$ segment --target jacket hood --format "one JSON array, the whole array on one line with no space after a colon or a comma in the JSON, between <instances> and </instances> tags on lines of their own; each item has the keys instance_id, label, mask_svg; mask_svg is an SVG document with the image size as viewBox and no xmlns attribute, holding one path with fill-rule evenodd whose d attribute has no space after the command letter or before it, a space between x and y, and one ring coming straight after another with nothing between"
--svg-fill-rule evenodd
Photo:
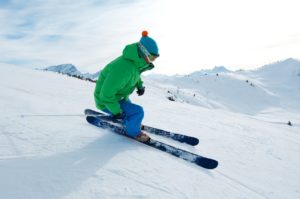
<instances>
[{"instance_id":1,"label":"jacket hood","mask_svg":"<svg viewBox=\"0 0 300 199\"><path fill-rule=\"evenodd\" d=\"M153 69L154 67L154 65L152 64L147 64L147 63L144 59L144 58L139 56L138 49L138 43L134 43L126 46L125 47L123 51L122 57L125 59L127 59L133 61L139 70L141 72L142 72Z\"/></svg>"}]
</instances>

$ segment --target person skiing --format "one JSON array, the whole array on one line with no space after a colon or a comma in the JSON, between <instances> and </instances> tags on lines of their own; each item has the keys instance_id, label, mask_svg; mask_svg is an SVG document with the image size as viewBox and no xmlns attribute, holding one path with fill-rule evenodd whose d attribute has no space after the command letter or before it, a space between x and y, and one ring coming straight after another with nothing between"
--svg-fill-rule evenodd
<instances>
[{"instance_id":1,"label":"person skiing","mask_svg":"<svg viewBox=\"0 0 300 199\"><path fill-rule=\"evenodd\" d=\"M134 91L136 89L139 96L143 95L145 91L141 77L141 74L146 71L150 70L154 68L153 62L159 55L157 43L149 36L147 31L142 31L142 37L139 42L127 45L124 49L122 55L117 58L105 66L105 67L101 72L97 81L94 94L95 103L97 108L111 115L113 119L121 121L128 135L142 142L148 142L151 138L141 130L142 122L144 116L144 112L142 107L136 104L132 103L129 97Z\"/></svg>"}]
</instances>

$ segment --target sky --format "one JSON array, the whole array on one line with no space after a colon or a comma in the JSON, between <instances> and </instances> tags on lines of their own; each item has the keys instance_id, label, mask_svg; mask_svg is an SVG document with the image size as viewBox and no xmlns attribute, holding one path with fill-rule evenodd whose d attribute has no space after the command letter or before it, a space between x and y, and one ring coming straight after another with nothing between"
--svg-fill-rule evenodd
<instances>
[{"instance_id":1,"label":"sky","mask_svg":"<svg viewBox=\"0 0 300 199\"><path fill-rule=\"evenodd\" d=\"M83 0L79 1L65 0L11 0L0 0L0 63L7 65L18 65L23 67L38 68L67 63L72 63L83 72L95 72L101 69L113 59L121 55L123 49L126 45L140 41L142 30L147 30L149 34L158 44L160 56L154 63L156 67L152 72L166 74L187 74L198 70L212 68L216 66L224 66L231 70L246 69L253 69L274 62L288 58L300 59L300 0L212 0L208 1L200 0L148 0Z\"/></svg>"}]
</instances>

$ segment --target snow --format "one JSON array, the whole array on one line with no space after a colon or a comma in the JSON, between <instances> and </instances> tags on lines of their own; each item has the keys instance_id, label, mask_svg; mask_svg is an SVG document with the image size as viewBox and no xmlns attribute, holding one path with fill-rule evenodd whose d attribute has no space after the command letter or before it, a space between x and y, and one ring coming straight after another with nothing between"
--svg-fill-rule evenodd
<instances>
[{"instance_id":1,"label":"snow","mask_svg":"<svg viewBox=\"0 0 300 199\"><path fill-rule=\"evenodd\" d=\"M2 75L0 82L0 198L10 199L37 198L49 199L56 198L72 199L93 198L249 198L300 198L300 114L300 88L299 63L293 59L263 67L256 71L221 72L218 76L211 74L190 77L186 76L166 77L157 78L145 77L146 94L141 97L133 94L131 100L145 107L145 124L198 137L201 143L194 147L178 143L168 139L152 135L153 138L198 154L213 158L219 161L219 166L214 170L206 170L182 160L110 132L90 125L86 122L82 112L86 108L95 109L93 98L94 83L43 71L25 69L18 67L0 65ZM168 90L172 91L178 100L172 101L167 100ZM294 126L286 125L289 120Z\"/></svg>"}]
</instances>

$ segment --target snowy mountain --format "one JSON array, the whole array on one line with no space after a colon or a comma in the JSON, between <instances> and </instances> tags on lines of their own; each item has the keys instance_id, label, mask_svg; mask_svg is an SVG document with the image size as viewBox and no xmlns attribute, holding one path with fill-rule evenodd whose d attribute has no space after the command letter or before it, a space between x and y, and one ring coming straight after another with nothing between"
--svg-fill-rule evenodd
<instances>
[{"instance_id":1,"label":"snowy mountain","mask_svg":"<svg viewBox=\"0 0 300 199\"><path fill-rule=\"evenodd\" d=\"M286 87L287 86L300 88L300 80L299 82L300 76L300 61L291 58L286 60L267 65L262 67L256 71L253 71L253 74L262 78L263 78L268 81L272 81L278 85L276 86L282 86Z\"/></svg>"},{"instance_id":2,"label":"snowy mountain","mask_svg":"<svg viewBox=\"0 0 300 199\"><path fill-rule=\"evenodd\" d=\"M300 62L293 59L290 59L264 66L254 71L230 71L225 68L216 68L212 70L205 70L193 73L189 75L181 76L149 76L148 79L165 91L165 96L174 101L182 102L212 109L225 109L236 112L251 114L256 114L264 110L275 107L285 109L295 110L300 110Z\"/></svg>"},{"instance_id":3,"label":"snowy mountain","mask_svg":"<svg viewBox=\"0 0 300 199\"><path fill-rule=\"evenodd\" d=\"M100 73L100 71L96 73L92 74L88 73L81 73L74 65L70 64L62 64L60 65L50 66L43 69L43 70L48 71L50 71L65 74L67 75L81 77L81 78L94 80L97 79Z\"/></svg>"},{"instance_id":4,"label":"snowy mountain","mask_svg":"<svg viewBox=\"0 0 300 199\"><path fill-rule=\"evenodd\" d=\"M70 64L60 64L62 65L50 66L44 69L46 71L58 72L59 73L73 75L80 75L81 73L81 72L77 70L77 69L74 65Z\"/></svg>"},{"instance_id":5,"label":"snowy mountain","mask_svg":"<svg viewBox=\"0 0 300 199\"><path fill-rule=\"evenodd\" d=\"M211 75L215 75L221 73L226 73L231 71L226 68L227 67L221 66L217 66L212 69L211 70L209 69L198 71L191 74L188 76L196 76Z\"/></svg>"},{"instance_id":6,"label":"snowy mountain","mask_svg":"<svg viewBox=\"0 0 300 199\"><path fill-rule=\"evenodd\" d=\"M11 66L0 65L2 76L0 80L0 198L11 199L61 198L66 199L121 198L190 198L229 199L242 198L251 199L270 198L274 199L289 198L300 198L300 178L299 174L300 160L300 150L299 69L298 60L288 60L269 65L253 71L226 72L201 76L162 77L158 79L146 77L144 81L146 88L145 94L140 97L134 93L131 97L132 101L143 106L145 113L144 124L197 137L200 141L199 145L193 147L151 134L153 138L198 154L213 158L219 161L218 168L210 171L203 169L184 161L108 131L89 125L82 114L85 108L95 109L93 95L94 83L51 73ZM178 98L173 101L168 100L168 90ZM286 124L291 120L292 126Z\"/></svg>"}]
</instances>

